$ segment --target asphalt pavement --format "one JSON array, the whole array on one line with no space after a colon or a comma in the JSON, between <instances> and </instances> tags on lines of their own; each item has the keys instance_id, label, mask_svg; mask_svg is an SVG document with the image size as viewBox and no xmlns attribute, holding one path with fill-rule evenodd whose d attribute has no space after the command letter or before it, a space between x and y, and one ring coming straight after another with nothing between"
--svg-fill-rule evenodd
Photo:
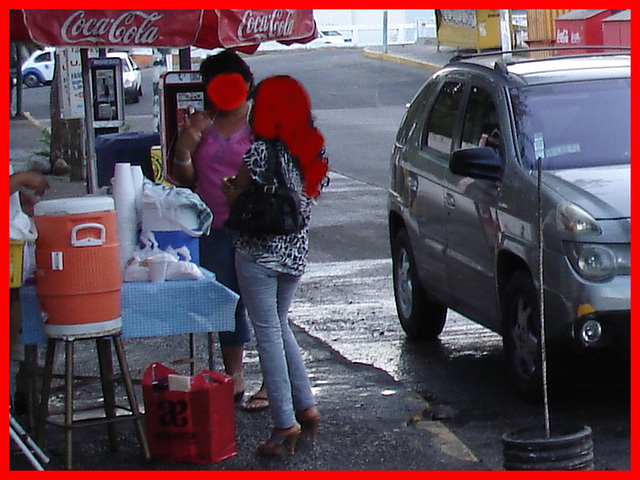
<instances>
[{"instance_id":1,"label":"asphalt pavement","mask_svg":"<svg viewBox=\"0 0 640 480\"><path fill-rule=\"evenodd\" d=\"M235 408L237 455L222 462L204 465L162 462L157 460L145 461L141 456L132 421L118 424L119 452L110 452L105 427L82 428L74 431L74 470L278 470L484 470L483 463L433 415L428 402L383 371L372 366L350 362L325 344L296 327L296 334L302 349L322 417L315 446L302 442L293 457L263 458L255 455L256 446L268 437L271 423L268 411L250 413ZM42 148L43 127L27 113L23 118L10 118L10 159L16 170L29 169L47 170L47 160L36 152ZM183 339L163 338L151 342L147 339L126 339L124 344L134 379L139 379L145 366L152 361L168 362L170 358L184 356ZM364 50L365 55L383 60L409 63L435 71L456 53L450 49L438 51L434 45L408 45L404 46L390 46L387 52L375 48ZM47 469L62 469L64 460L62 431L48 426L42 447L52 460ZM87 191L84 182L70 182L66 176L49 175L51 187L44 198L82 196ZM246 376L253 392L259 387L260 377L255 344L249 343L246 354L247 360ZM79 342L77 364L95 360L91 342ZM12 448L10 470L30 470L31 466L23 455ZM204 358L203 342L199 341L200 358ZM142 396L137 382L138 400L142 405ZM15 372L16 362L12 362L12 376Z\"/></svg>"}]
</instances>

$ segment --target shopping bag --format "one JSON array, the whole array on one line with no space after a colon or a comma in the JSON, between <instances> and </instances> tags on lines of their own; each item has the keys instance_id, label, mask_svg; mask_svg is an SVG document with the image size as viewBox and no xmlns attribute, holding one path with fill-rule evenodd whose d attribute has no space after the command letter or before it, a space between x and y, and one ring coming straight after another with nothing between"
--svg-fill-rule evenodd
<instances>
[{"instance_id":1,"label":"shopping bag","mask_svg":"<svg viewBox=\"0 0 640 480\"><path fill-rule=\"evenodd\" d=\"M173 376L178 373L159 363L153 363L147 367L142 381L147 435L152 457L159 460L205 464L218 462L236 455L235 415L233 397L233 378L219 373L205 370L192 377ZM181 380L171 387L179 390L170 390L170 380Z\"/></svg>"}]
</instances>

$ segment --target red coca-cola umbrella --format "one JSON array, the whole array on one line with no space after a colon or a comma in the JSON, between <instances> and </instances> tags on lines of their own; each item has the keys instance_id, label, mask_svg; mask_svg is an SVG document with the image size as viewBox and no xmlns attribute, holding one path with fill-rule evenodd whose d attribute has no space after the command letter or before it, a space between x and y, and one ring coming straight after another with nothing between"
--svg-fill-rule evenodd
<instances>
[{"instance_id":1,"label":"red coca-cola umbrella","mask_svg":"<svg viewBox=\"0 0 640 480\"><path fill-rule=\"evenodd\" d=\"M253 53L262 42L274 40L287 44L296 43L307 43L317 36L312 10L270 9L216 10L28 10L10 10L10 41L29 41L48 46L107 47L170 47L181 48L193 46L209 49L220 47Z\"/></svg>"},{"instance_id":2,"label":"red coca-cola umbrella","mask_svg":"<svg viewBox=\"0 0 640 480\"><path fill-rule=\"evenodd\" d=\"M184 48L192 46L208 49L223 47L249 53L255 52L261 43L274 40L287 44L308 42L318 36L312 10L272 9L216 10L25 10L10 10L10 41L31 41L41 45L108 48L129 47L163 47ZM87 136L89 155L87 162L88 189L90 194L96 190L97 182L93 137L90 131ZM87 125L92 125L90 102L85 98ZM83 77L88 83L88 74L83 65Z\"/></svg>"}]
</instances>

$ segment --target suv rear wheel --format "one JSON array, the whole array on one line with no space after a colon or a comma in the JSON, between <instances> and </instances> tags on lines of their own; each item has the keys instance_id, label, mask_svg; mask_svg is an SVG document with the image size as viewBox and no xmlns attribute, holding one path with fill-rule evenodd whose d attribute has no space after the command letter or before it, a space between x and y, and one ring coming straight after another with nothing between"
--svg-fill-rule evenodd
<instances>
[{"instance_id":1,"label":"suv rear wheel","mask_svg":"<svg viewBox=\"0 0 640 480\"><path fill-rule=\"evenodd\" d=\"M394 295L398 314L402 327L411 340L428 340L435 339L440 334L444 327L446 319L447 308L429 299L428 294L420 283L417 273L415 261L411 248L407 231L403 229L398 234L392 243Z\"/></svg>"},{"instance_id":2,"label":"suv rear wheel","mask_svg":"<svg viewBox=\"0 0 640 480\"><path fill-rule=\"evenodd\" d=\"M533 400L542 397L542 366L541 359L539 305L537 291L529 274L523 271L518 271L511 276L505 291L504 327L503 340L504 349L516 388L525 396Z\"/></svg>"}]
</instances>

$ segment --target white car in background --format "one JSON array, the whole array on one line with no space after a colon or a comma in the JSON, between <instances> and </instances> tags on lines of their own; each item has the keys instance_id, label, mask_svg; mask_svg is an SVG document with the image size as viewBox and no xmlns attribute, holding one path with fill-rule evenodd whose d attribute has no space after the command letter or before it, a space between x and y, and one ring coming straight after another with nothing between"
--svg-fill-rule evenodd
<instances>
[{"instance_id":1,"label":"white car in background","mask_svg":"<svg viewBox=\"0 0 640 480\"><path fill-rule=\"evenodd\" d=\"M139 67L127 52L108 52L106 57L113 58L120 58L122 62L122 70L125 99L126 104L139 102L139 97L143 95L142 78L141 71Z\"/></svg>"},{"instance_id":2,"label":"white car in background","mask_svg":"<svg viewBox=\"0 0 640 480\"><path fill-rule=\"evenodd\" d=\"M24 84L29 87L33 87L50 84L53 78L55 67L55 48L48 47L42 50L36 50L30 56L22 65L22 75ZM137 103L143 94L142 79L141 70L135 62L127 52L114 52L107 52L107 57L112 58L120 58L122 62L122 70L125 99L125 103Z\"/></svg>"},{"instance_id":3,"label":"white car in background","mask_svg":"<svg viewBox=\"0 0 640 480\"><path fill-rule=\"evenodd\" d=\"M54 72L55 60L54 53L56 49L48 47L43 50L37 50L32 53L27 60L23 63L21 71L22 73L23 83L29 87L33 87L48 84L52 81Z\"/></svg>"},{"instance_id":4,"label":"white car in background","mask_svg":"<svg viewBox=\"0 0 640 480\"><path fill-rule=\"evenodd\" d=\"M337 30L324 29L318 31L318 37L307 44L306 43L307 48L332 47L347 46L352 46L353 44L351 38L347 37Z\"/></svg>"}]
</instances>

